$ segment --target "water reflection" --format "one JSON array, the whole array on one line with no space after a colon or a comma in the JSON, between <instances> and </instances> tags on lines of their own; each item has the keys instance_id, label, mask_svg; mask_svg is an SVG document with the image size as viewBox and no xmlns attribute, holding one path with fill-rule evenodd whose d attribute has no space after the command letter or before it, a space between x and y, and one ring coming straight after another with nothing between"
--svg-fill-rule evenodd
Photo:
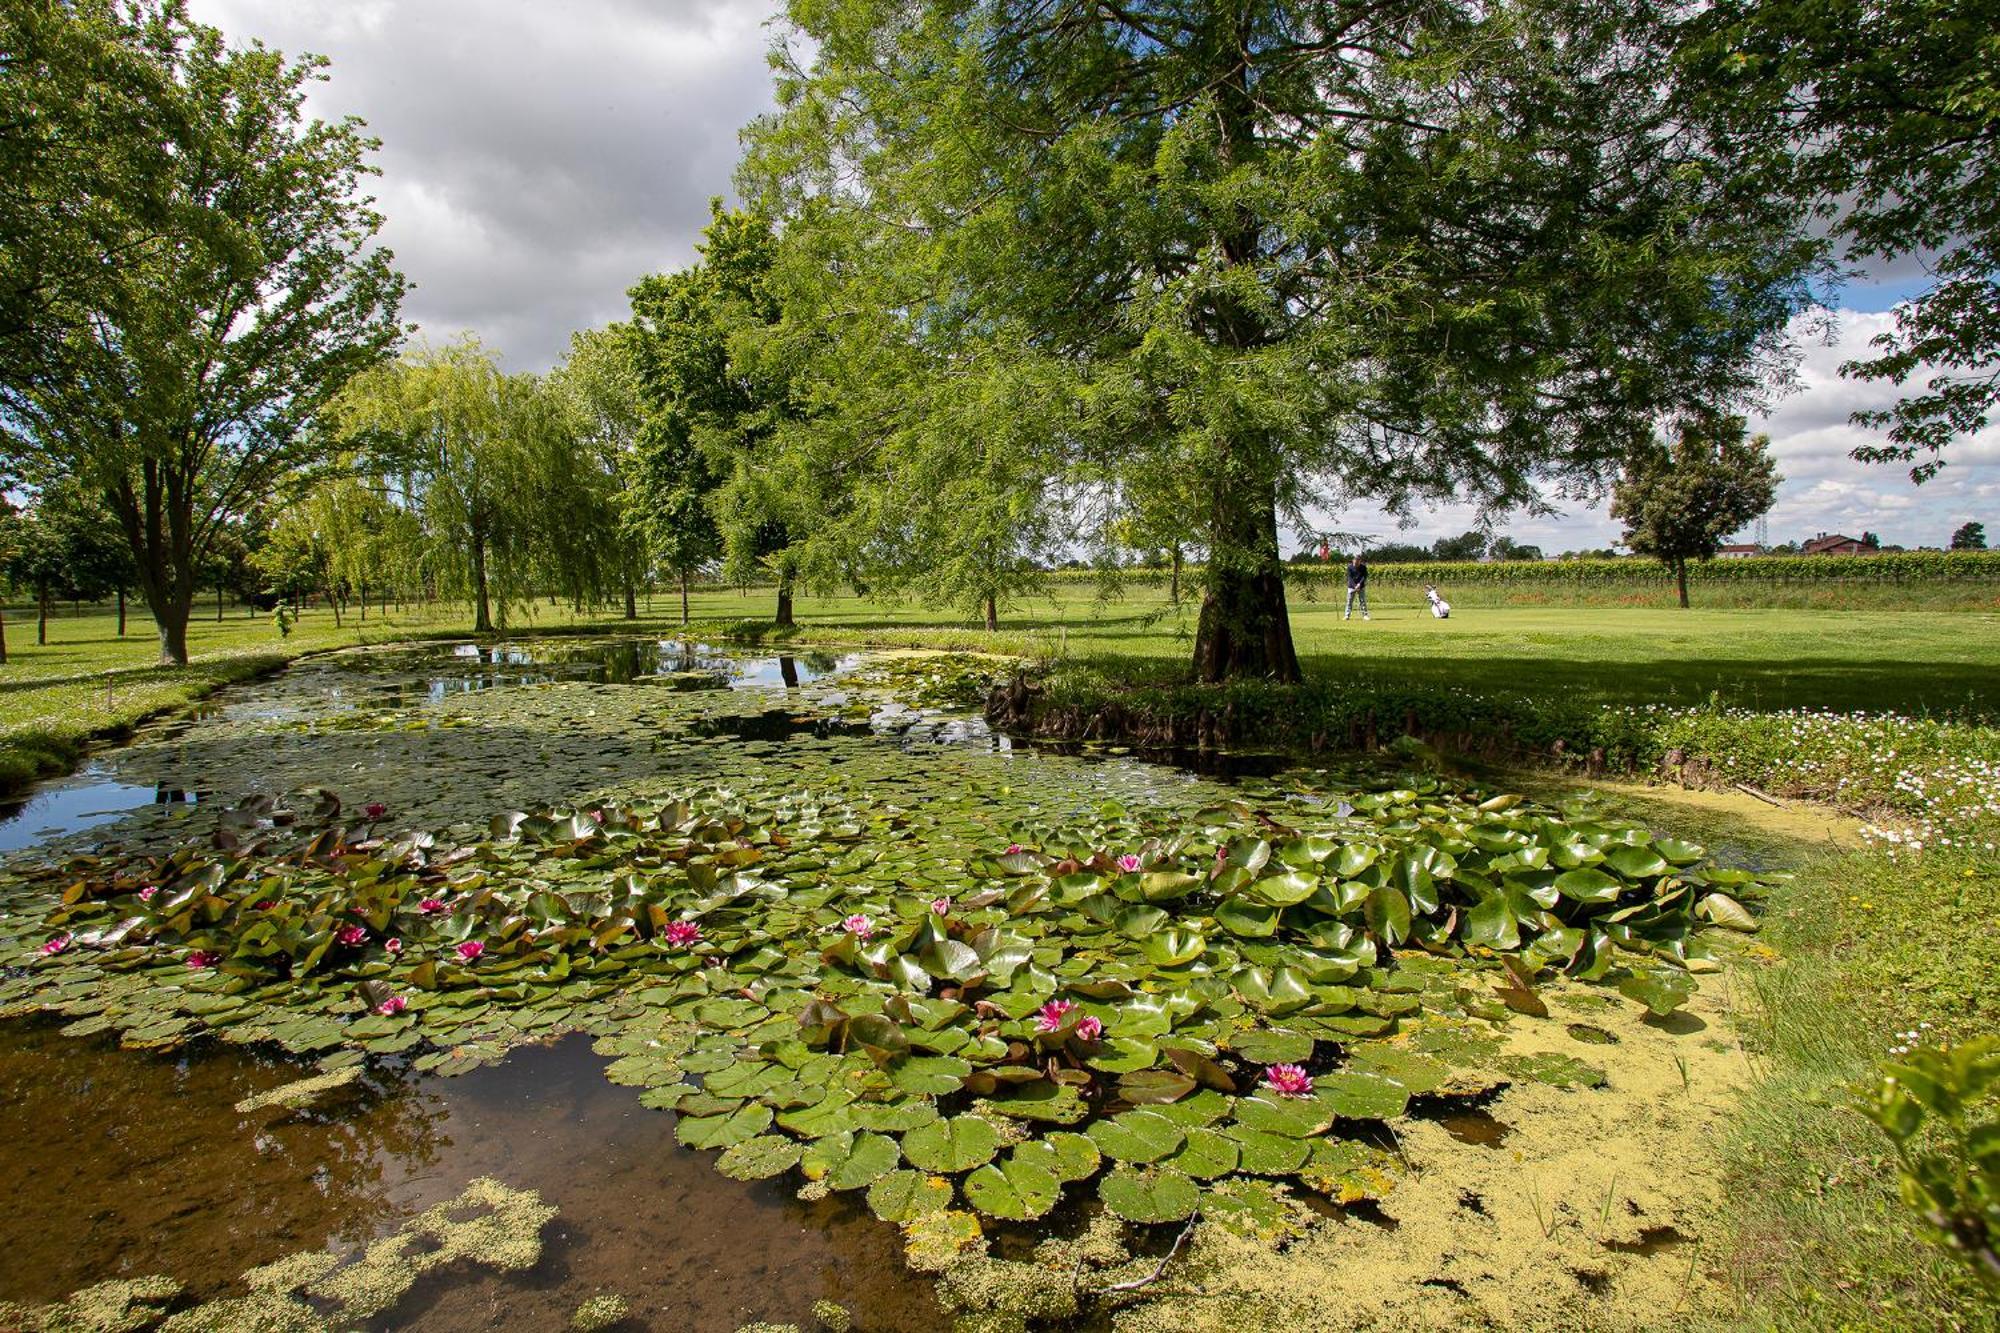
<instances>
[{"instance_id":1,"label":"water reflection","mask_svg":"<svg viewBox=\"0 0 2000 1333\"><path fill-rule=\"evenodd\" d=\"M505 1062L450 1080L380 1069L322 1111L235 1113L234 1102L300 1075L299 1067L226 1048L162 1059L60 1036L50 1025L0 1025L0 1163L12 1205L0 1214L0 1299L47 1302L98 1280L166 1272L203 1297L220 1293L241 1270L304 1249L351 1253L484 1174L538 1192L560 1211L545 1233L544 1261L524 1277L455 1273L420 1287L387 1325L430 1329L491 1328L561 1329L583 1298L615 1290L632 1301L636 1327L728 1331L757 1318L809 1325L813 1300L835 1299L860 1313L857 1329L930 1329L938 1318L928 1285L904 1269L896 1230L873 1221L855 1200L797 1201L780 1184L733 1182L672 1139L672 1114L641 1108L636 1091L609 1084L585 1037L515 1051Z\"/></svg>"},{"instance_id":2,"label":"water reflection","mask_svg":"<svg viewBox=\"0 0 2000 1333\"><path fill-rule=\"evenodd\" d=\"M194 804L200 793L178 786L137 784L114 779L100 765L88 765L71 778L42 786L25 800L0 804L0 853L17 851L86 828L116 820L136 810L155 806Z\"/></svg>"}]
</instances>

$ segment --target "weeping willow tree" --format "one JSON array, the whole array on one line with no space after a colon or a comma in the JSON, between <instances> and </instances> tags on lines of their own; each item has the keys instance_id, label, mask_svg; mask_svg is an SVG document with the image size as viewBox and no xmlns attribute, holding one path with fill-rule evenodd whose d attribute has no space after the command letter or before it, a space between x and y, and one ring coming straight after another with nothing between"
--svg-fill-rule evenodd
<instances>
[{"instance_id":1,"label":"weeping willow tree","mask_svg":"<svg viewBox=\"0 0 2000 1333\"><path fill-rule=\"evenodd\" d=\"M422 533L419 561L425 580L443 595L465 598L474 606L474 632L488 632L505 623L506 609L532 595L531 523L522 500L517 434L506 427L511 403L507 382L491 355L475 340L469 338L443 347L421 347L356 379L337 403L332 417L359 457L397 503L416 516Z\"/></svg>"},{"instance_id":2,"label":"weeping willow tree","mask_svg":"<svg viewBox=\"0 0 2000 1333\"><path fill-rule=\"evenodd\" d=\"M1497 511L1598 494L1660 419L1746 400L1784 375L1782 329L1807 296L1797 210L1757 190L1731 153L1764 151L1715 138L1678 80L1679 8L1608 0L1126 0L792 1L777 53L779 110L750 130L743 193L783 222L779 324L821 344L796 388L821 420L777 434L806 453L844 440L847 456L815 466L881 486L897 465L893 441L925 430L907 419L947 402L1016 401L985 386L1031 382L1046 431L1022 464L1048 482L1084 476L1180 499L1206 560L1192 667L1200 678L1298 678L1279 549L1280 526L1362 499L1398 510L1436 499ZM903 370L844 392L868 367L893 367L883 348L910 348Z\"/></svg>"}]
</instances>

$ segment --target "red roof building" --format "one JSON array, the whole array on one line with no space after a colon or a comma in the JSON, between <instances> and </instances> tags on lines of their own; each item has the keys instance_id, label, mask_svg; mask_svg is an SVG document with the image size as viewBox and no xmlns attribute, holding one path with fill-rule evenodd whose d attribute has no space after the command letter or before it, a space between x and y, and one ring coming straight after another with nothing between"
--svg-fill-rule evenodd
<instances>
[{"instance_id":1,"label":"red roof building","mask_svg":"<svg viewBox=\"0 0 2000 1333\"><path fill-rule=\"evenodd\" d=\"M1807 555L1854 555L1869 554L1875 549L1865 545L1862 541L1839 534L1821 534L1802 544L1801 553Z\"/></svg>"}]
</instances>

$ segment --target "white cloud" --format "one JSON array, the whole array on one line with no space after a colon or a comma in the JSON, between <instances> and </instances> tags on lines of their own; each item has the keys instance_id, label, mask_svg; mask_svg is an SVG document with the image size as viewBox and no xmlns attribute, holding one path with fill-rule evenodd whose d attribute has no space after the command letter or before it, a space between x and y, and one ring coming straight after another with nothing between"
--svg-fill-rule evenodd
<instances>
[{"instance_id":1,"label":"white cloud","mask_svg":"<svg viewBox=\"0 0 2000 1333\"><path fill-rule=\"evenodd\" d=\"M1752 421L1752 430L1769 434L1783 481L1768 523L1773 542L1803 539L1822 532L1876 533L1886 545L1943 546L1960 523L1975 519L2000 528L2000 423L1950 446L1946 469L1921 487L1911 483L1904 466L1859 464L1850 455L1855 446L1882 441L1881 433L1851 424L1853 412L1891 405L1903 391L1887 383L1853 379L1839 374L1841 364L1871 355L1870 340L1894 325L1892 313L1840 310L1833 341L1801 341L1798 390ZM1570 505L1556 519L1521 517L1499 526L1518 541L1542 546L1547 551L1600 547L1616 542L1620 530L1601 506ZM1469 506L1442 506L1420 514L1417 528L1404 535L1386 515L1357 508L1331 520L1329 527L1377 535L1381 540L1429 540L1466 531L1477 519ZM1807 338L1803 319L1797 333Z\"/></svg>"},{"instance_id":2,"label":"white cloud","mask_svg":"<svg viewBox=\"0 0 2000 1333\"><path fill-rule=\"evenodd\" d=\"M383 144L374 190L386 219L382 237L416 287L405 311L435 341L473 330L517 369L544 369L560 355L572 331L624 316L626 289L642 275L687 264L714 195L729 196L740 127L772 106L765 25L774 7L749 0L573 0L569 3L495 3L485 0L192 0L195 15L243 43L255 38L288 53L319 52L331 58L330 79L312 92L309 108L318 116L360 115Z\"/></svg>"}]
</instances>

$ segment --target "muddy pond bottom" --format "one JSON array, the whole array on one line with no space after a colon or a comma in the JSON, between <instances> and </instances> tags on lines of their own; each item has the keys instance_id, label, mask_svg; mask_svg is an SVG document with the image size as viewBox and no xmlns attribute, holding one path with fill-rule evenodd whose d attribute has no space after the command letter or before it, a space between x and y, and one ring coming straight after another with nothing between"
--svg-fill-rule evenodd
<instances>
[{"instance_id":1,"label":"muddy pond bottom","mask_svg":"<svg viewBox=\"0 0 2000 1333\"><path fill-rule=\"evenodd\" d=\"M834 1300L853 1312L857 1330L932 1330L940 1318L929 1283L904 1268L899 1234L850 1201L801 1202L776 1184L732 1182L673 1139L673 1114L639 1106L637 1091L608 1083L586 1036L516 1050L504 1062L449 1079L378 1070L313 1111L236 1113L234 1103L300 1077L300 1066L223 1047L152 1057L59 1035L51 1024L0 1025L0 1177L8 1182L8 1207L0 1213L0 1299L43 1304L103 1280L166 1273L202 1299L226 1292L245 1269L305 1250L350 1254L483 1175L536 1192L559 1213L544 1229L541 1262L523 1274L444 1270L425 1277L375 1328L563 1330L582 1301L605 1291L625 1296L633 1313L619 1328L722 1331L760 1319L809 1325L815 1300Z\"/></svg>"}]
</instances>

